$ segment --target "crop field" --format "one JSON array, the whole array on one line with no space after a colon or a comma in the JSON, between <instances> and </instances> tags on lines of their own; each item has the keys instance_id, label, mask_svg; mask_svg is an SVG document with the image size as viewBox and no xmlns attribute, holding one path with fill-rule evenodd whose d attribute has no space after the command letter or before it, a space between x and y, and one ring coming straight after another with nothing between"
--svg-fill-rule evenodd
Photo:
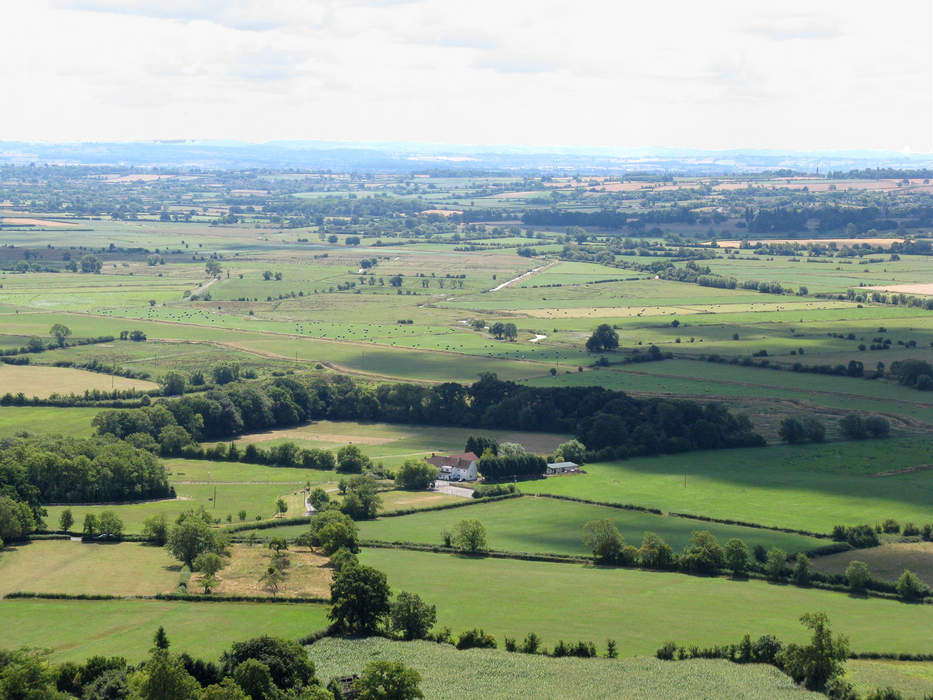
<instances>
[{"instance_id":1,"label":"crop field","mask_svg":"<svg viewBox=\"0 0 933 700\"><path fill-rule=\"evenodd\" d=\"M888 600L852 598L840 593L746 581L690 576L684 574L587 567L575 565L484 558L384 549L364 549L360 560L385 572L393 591L414 591L437 606L437 624L457 632L480 626L501 641L505 635L520 638L535 631L549 648L559 640L618 640L620 657L652 655L667 639L702 646L737 642L746 632L754 638L768 632L786 641L804 642L807 632L797 621L802 613L820 610L828 614L834 630L849 635L854 651L930 653L933 644L928 633L933 620L933 607L910 605ZM451 595L452 584L458 593Z\"/></svg>"},{"instance_id":2,"label":"crop field","mask_svg":"<svg viewBox=\"0 0 933 700\"><path fill-rule=\"evenodd\" d=\"M736 536L751 546L759 544L767 548L778 547L790 552L803 551L825 545L825 540L758 529L730 526L605 507L542 498L526 497L520 499L503 501L450 510L421 513L361 522L360 531L362 539L390 542L412 542L434 545L443 544L442 532L452 532L459 521L466 518L480 520L486 529L490 548L518 552L571 554L578 555L589 554L583 544L583 531L587 522L606 519L612 520L630 545L639 546L644 532L655 532L676 550L683 550L694 530L709 530L723 543ZM569 476L561 479L581 478Z\"/></svg>"},{"instance_id":3,"label":"crop field","mask_svg":"<svg viewBox=\"0 0 933 700\"><path fill-rule=\"evenodd\" d=\"M65 396L71 394L81 395L86 391L101 390L129 390L148 391L158 388L157 384L147 381L118 377L82 370L60 367L44 367L28 365L21 366L0 364L0 386L5 393L17 394L21 393L28 397L47 398L54 394Z\"/></svg>"},{"instance_id":4,"label":"crop field","mask_svg":"<svg viewBox=\"0 0 933 700\"><path fill-rule=\"evenodd\" d=\"M930 504L933 500L933 471L919 471L879 477L874 474L931 463L930 444L926 437L905 437L872 442L846 442L793 446L787 445L631 459L619 462L585 465L586 474L522 482L518 485L525 493L551 493L613 503L629 503L671 511L752 522L763 525L797 528L828 533L837 524L879 523L887 518L920 523L930 520Z\"/></svg>"},{"instance_id":5,"label":"crop field","mask_svg":"<svg viewBox=\"0 0 933 700\"><path fill-rule=\"evenodd\" d=\"M264 634L296 639L327 627L327 606L310 604L280 604L138 600L115 600L97 601L0 599L0 616L4 621L3 643L8 649L23 646L50 650L50 661L82 661L93 655L122 655L131 663L137 663L148 655L156 629L163 625L175 652L216 660L232 643Z\"/></svg>"},{"instance_id":6,"label":"crop field","mask_svg":"<svg viewBox=\"0 0 933 700\"><path fill-rule=\"evenodd\" d=\"M681 698L685 700L700 697L762 699L819 697L800 690L774 668L765 666L740 666L719 660L698 660L667 662L644 658L622 659L600 659L550 658L479 649L459 651L450 646L426 642L394 642L379 638L348 640L327 638L314 643L308 650L319 676L324 679L353 672L360 673L368 662L383 659L401 662L419 672L423 679L421 687L426 697L442 699L520 697L615 698L623 687L627 696L642 698Z\"/></svg>"},{"instance_id":7,"label":"crop field","mask_svg":"<svg viewBox=\"0 0 933 700\"><path fill-rule=\"evenodd\" d=\"M873 577L881 580L896 581L905 569L909 569L928 585L933 586L933 543L925 542L890 542L877 547L849 551L816 558L814 562L814 568L825 573L834 574L843 574L851 561L857 560L866 563Z\"/></svg>"},{"instance_id":8,"label":"crop field","mask_svg":"<svg viewBox=\"0 0 933 700\"><path fill-rule=\"evenodd\" d=\"M69 408L57 408L42 406L0 406L0 437L10 437L25 432L31 434L47 433L50 426L54 425L56 434L75 435L90 435L93 431L91 422L100 409L79 407Z\"/></svg>"}]
</instances>

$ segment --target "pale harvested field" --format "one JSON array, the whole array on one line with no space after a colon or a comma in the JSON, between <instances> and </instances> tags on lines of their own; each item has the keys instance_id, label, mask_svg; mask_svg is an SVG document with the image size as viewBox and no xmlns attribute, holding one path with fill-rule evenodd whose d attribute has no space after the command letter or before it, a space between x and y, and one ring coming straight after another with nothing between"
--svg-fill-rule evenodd
<instances>
[{"instance_id":1,"label":"pale harvested field","mask_svg":"<svg viewBox=\"0 0 933 700\"><path fill-rule=\"evenodd\" d=\"M252 547L245 545L235 545L230 548L231 557L226 560L227 564L215 577L219 584L213 591L218 594L248 596L270 596L271 592L259 580L272 563L272 551L258 543ZM287 551L290 564L285 570L286 575L276 597L306 597L329 598L332 570L328 565L328 558L314 553L309 548L293 547ZM194 574L188 584L189 593L202 593L201 574Z\"/></svg>"},{"instance_id":2,"label":"pale harvested field","mask_svg":"<svg viewBox=\"0 0 933 700\"><path fill-rule=\"evenodd\" d=\"M538 318L620 318L680 315L719 313L764 312L771 311L827 309L853 305L847 302L826 301L797 304L779 303L775 302L751 304L729 304L643 307L639 306L548 309L517 309L512 313Z\"/></svg>"},{"instance_id":3,"label":"pale harvested field","mask_svg":"<svg viewBox=\"0 0 933 700\"><path fill-rule=\"evenodd\" d=\"M424 210L420 214L436 214L445 216L458 215L464 212L460 210L432 209Z\"/></svg>"},{"instance_id":4,"label":"pale harvested field","mask_svg":"<svg viewBox=\"0 0 933 700\"><path fill-rule=\"evenodd\" d=\"M148 381L114 376L71 368L34 365L16 365L0 364L0 394L10 393L14 395L21 392L27 397L47 398L53 394L67 395L72 394L83 394L85 390L125 390L134 389L142 391L157 389L159 384Z\"/></svg>"},{"instance_id":5,"label":"pale harvested field","mask_svg":"<svg viewBox=\"0 0 933 700\"><path fill-rule=\"evenodd\" d=\"M65 228L78 226L74 223L58 221L47 219L20 217L4 217L2 222L6 225L17 225L38 226L52 228Z\"/></svg>"},{"instance_id":6,"label":"pale harvested field","mask_svg":"<svg viewBox=\"0 0 933 700\"><path fill-rule=\"evenodd\" d=\"M819 244L825 244L834 243L838 246L843 246L848 247L854 245L866 243L873 246L889 247L894 243L903 243L903 238L826 238L822 239L810 238L808 239L764 239L748 240L751 245L759 243L766 244L781 244L785 243L807 245L812 243ZM742 242L739 240L721 240L717 242L718 247L725 248L739 248Z\"/></svg>"},{"instance_id":7,"label":"pale harvested field","mask_svg":"<svg viewBox=\"0 0 933 700\"><path fill-rule=\"evenodd\" d=\"M878 290L895 293L915 294L924 295L933 295L933 283L917 283L911 284L886 285L865 287L867 289Z\"/></svg>"}]
</instances>

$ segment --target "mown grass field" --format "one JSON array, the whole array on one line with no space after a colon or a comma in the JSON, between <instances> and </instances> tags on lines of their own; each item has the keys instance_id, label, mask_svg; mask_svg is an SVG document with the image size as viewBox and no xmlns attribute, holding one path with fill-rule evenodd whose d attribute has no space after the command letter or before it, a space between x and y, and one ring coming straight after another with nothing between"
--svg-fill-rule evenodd
<instances>
[{"instance_id":1,"label":"mown grass field","mask_svg":"<svg viewBox=\"0 0 933 700\"><path fill-rule=\"evenodd\" d=\"M32 434L45 434L50 432L50 427L54 426L54 434L87 436L93 434L92 419L101 410L96 408L62 408L42 406L0 406L0 437L10 437L25 432Z\"/></svg>"},{"instance_id":2,"label":"mown grass field","mask_svg":"<svg viewBox=\"0 0 933 700\"><path fill-rule=\"evenodd\" d=\"M181 565L163 548L133 543L88 544L67 540L39 540L29 544L7 548L0 557L0 596L17 591L46 593L89 594L103 594L127 596L173 592L178 583Z\"/></svg>"},{"instance_id":3,"label":"mown grass field","mask_svg":"<svg viewBox=\"0 0 933 700\"><path fill-rule=\"evenodd\" d=\"M709 530L724 544L729 538L738 537L751 547L757 543L767 548L778 547L790 552L803 551L825 545L825 540L758 529L729 526L631 511L544 498L526 497L462 508L413 514L359 523L361 538L391 542L411 542L435 545L443 544L442 532L453 532L457 523L464 519L478 519L487 530L488 544L491 549L532 553L589 554L583 544L584 527L587 522L605 519L613 521L630 545L639 546L644 532L655 532L679 552L689 541L693 530Z\"/></svg>"},{"instance_id":4,"label":"mown grass field","mask_svg":"<svg viewBox=\"0 0 933 700\"><path fill-rule=\"evenodd\" d=\"M808 633L797 620L805 612L826 611L834 630L848 635L855 651L932 653L933 643L928 632L933 624L933 607L910 605L890 600L852 598L846 594L750 581L690 576L682 574L591 567L370 548L362 550L361 561L386 572L393 591L414 591L436 606L438 626L448 626L456 633L474 627L483 627L501 642L506 635L520 638L534 630L550 648L558 639L599 641L612 638L617 640L621 657L651 655L667 640L703 646L736 642L746 633L755 637L768 633L787 641L805 642Z\"/></svg>"},{"instance_id":5,"label":"mown grass field","mask_svg":"<svg viewBox=\"0 0 933 700\"><path fill-rule=\"evenodd\" d=\"M55 393L64 396L72 394L81 395L86 391L101 390L99 391L128 390L148 391L158 388L158 384L148 381L119 377L71 368L28 365L16 365L0 364L0 387L4 393L16 394L21 393L28 397L47 398Z\"/></svg>"},{"instance_id":6,"label":"mown grass field","mask_svg":"<svg viewBox=\"0 0 933 700\"><path fill-rule=\"evenodd\" d=\"M523 493L553 493L612 503L629 503L671 511L828 533L837 524L879 523L887 518L922 523L931 520L930 504L933 500L933 471L922 471L879 477L873 474L931 463L931 445L925 436L917 436L865 441L698 452L585 465L586 474L520 482Z\"/></svg>"},{"instance_id":7,"label":"mown grass field","mask_svg":"<svg viewBox=\"0 0 933 700\"><path fill-rule=\"evenodd\" d=\"M191 656L216 660L233 643L264 634L296 639L327 627L328 606L312 604L281 604L123 600L89 601L7 599L0 601L0 617L3 621L3 644L4 648L29 647L50 650L50 661L83 661L94 655L122 655L131 663L138 663L148 655L156 629L163 625L175 653L188 652Z\"/></svg>"},{"instance_id":8,"label":"mown grass field","mask_svg":"<svg viewBox=\"0 0 933 700\"><path fill-rule=\"evenodd\" d=\"M491 698L514 697L557 698L615 698L620 696L644 698L687 699L702 697L762 699L822 697L798 689L789 678L770 666L740 666L719 660L696 660L677 662L662 662L655 659L557 659L478 649L459 651L450 646L426 642L393 642L380 638L349 640L326 638L315 643L307 649L320 677L325 681L334 676L361 672L368 662L383 659L402 662L422 675L421 688L427 698Z\"/></svg>"}]
</instances>

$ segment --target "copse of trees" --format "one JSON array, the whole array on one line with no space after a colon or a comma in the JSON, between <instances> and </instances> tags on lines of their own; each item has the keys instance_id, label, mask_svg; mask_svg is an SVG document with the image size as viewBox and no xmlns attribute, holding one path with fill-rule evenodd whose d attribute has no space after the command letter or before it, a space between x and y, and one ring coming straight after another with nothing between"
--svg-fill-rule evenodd
<instances>
[{"instance_id":1,"label":"copse of trees","mask_svg":"<svg viewBox=\"0 0 933 700\"><path fill-rule=\"evenodd\" d=\"M478 469L487 481L493 481L533 476L539 476L545 473L547 466L546 460L541 456L526 454L519 455L498 456L483 456L478 463Z\"/></svg>"},{"instance_id":2,"label":"copse of trees","mask_svg":"<svg viewBox=\"0 0 933 700\"><path fill-rule=\"evenodd\" d=\"M37 519L43 515L40 504L50 502L106 502L163 498L173 495L162 463L150 452L135 447L129 442L111 437L80 438L40 436L0 440L0 491L29 504Z\"/></svg>"},{"instance_id":3,"label":"copse of trees","mask_svg":"<svg viewBox=\"0 0 933 700\"><path fill-rule=\"evenodd\" d=\"M364 385L344 376L315 379L309 382L286 376L267 382L233 382L206 392L161 401L143 409L104 411L93 420L98 433L124 438L134 433L145 433L161 444L162 454L177 454L191 440L224 440L240 434L299 424L310 419L361 420L571 433L589 449L589 460L705 449L757 446L765 444L745 416L735 416L720 404L664 399L636 399L624 393L597 387L530 387L499 379L493 374L485 374L471 386L450 382L434 386L407 384ZM534 473L515 470L512 464L502 474Z\"/></svg>"},{"instance_id":4,"label":"copse of trees","mask_svg":"<svg viewBox=\"0 0 933 700\"><path fill-rule=\"evenodd\" d=\"M439 473L439 469L423 460L408 459L404 463L397 472L395 480L396 484L399 488L411 490L421 490L430 488L438 477Z\"/></svg>"}]
</instances>

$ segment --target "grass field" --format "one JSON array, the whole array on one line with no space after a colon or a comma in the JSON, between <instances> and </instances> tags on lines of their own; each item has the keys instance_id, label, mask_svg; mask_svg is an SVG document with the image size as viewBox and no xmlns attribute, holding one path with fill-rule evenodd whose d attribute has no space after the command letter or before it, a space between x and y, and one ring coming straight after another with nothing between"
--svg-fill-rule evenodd
<instances>
[{"instance_id":1,"label":"grass field","mask_svg":"<svg viewBox=\"0 0 933 700\"><path fill-rule=\"evenodd\" d=\"M930 504L933 500L933 474L930 470L875 478L874 473L931 463L931 445L925 437L905 437L882 440L727 450L645 458L585 466L587 474L519 483L523 493L553 493L606 502L631 503L671 511L828 533L837 524L877 523L887 518L922 523L930 520Z\"/></svg>"},{"instance_id":2,"label":"grass field","mask_svg":"<svg viewBox=\"0 0 933 700\"><path fill-rule=\"evenodd\" d=\"M630 698L691 699L701 697L762 699L823 697L798 689L789 678L772 667L760 666L740 666L719 660L699 660L667 662L644 658L624 659L557 659L478 649L459 651L450 646L426 642L393 642L380 638L349 640L326 638L309 646L309 654L316 667L318 676L325 681L335 676L361 672L368 662L383 659L402 662L418 671L422 677L421 688L426 697L439 699L524 697L543 698L618 698L621 693Z\"/></svg>"},{"instance_id":3,"label":"grass field","mask_svg":"<svg viewBox=\"0 0 933 700\"><path fill-rule=\"evenodd\" d=\"M815 569L830 574L843 574L851 561L858 560L867 564L873 578L895 582L906 568L918 575L928 586L933 586L933 542L894 542L871 548L855 550L816 558L813 563Z\"/></svg>"},{"instance_id":4,"label":"grass field","mask_svg":"<svg viewBox=\"0 0 933 700\"><path fill-rule=\"evenodd\" d=\"M655 532L678 551L684 548L693 530L710 530L723 544L732 537L738 537L751 546L761 544L767 548L779 547L789 552L806 550L825 545L825 540L756 529L728 526L638 512L542 498L524 498L477 505L466 508L428 512L359 523L361 538L393 542L414 542L435 545L443 544L442 531L452 532L461 519L477 519L486 527L490 549L538 553L589 554L582 542L584 525L591 520L611 519L630 545L638 546L645 531Z\"/></svg>"},{"instance_id":5,"label":"grass field","mask_svg":"<svg viewBox=\"0 0 933 700\"><path fill-rule=\"evenodd\" d=\"M113 376L72 368L29 365L16 365L0 364L0 385L4 393L18 394L22 393L28 398L47 398L54 394L65 396L72 394L80 395L87 391L99 390L103 391L128 390L148 391L158 388L158 384L148 381Z\"/></svg>"},{"instance_id":6,"label":"grass field","mask_svg":"<svg viewBox=\"0 0 933 700\"><path fill-rule=\"evenodd\" d=\"M0 599L0 617L3 621L3 648L14 648L24 646L50 650L50 661L83 661L93 655L119 655L136 664L148 655L156 629L163 625L175 653L187 652L193 656L216 660L232 643L265 634L297 639L326 627L328 606L308 604L221 603L215 602L201 603L145 600L85 601Z\"/></svg>"},{"instance_id":7,"label":"grass field","mask_svg":"<svg viewBox=\"0 0 933 700\"><path fill-rule=\"evenodd\" d=\"M51 425L55 427L55 434L86 436L92 434L93 430L91 423L94 416L101 410L96 408L61 408L41 406L0 406L0 437L10 437L23 432L34 434L48 433Z\"/></svg>"},{"instance_id":8,"label":"grass field","mask_svg":"<svg viewBox=\"0 0 933 700\"><path fill-rule=\"evenodd\" d=\"M88 544L66 540L39 540L23 546L10 547L0 555L0 596L16 591L79 594L104 594L126 596L166 593L175 590L179 580L180 564L163 548L134 543Z\"/></svg>"},{"instance_id":9,"label":"grass field","mask_svg":"<svg viewBox=\"0 0 933 700\"><path fill-rule=\"evenodd\" d=\"M505 635L521 638L534 630L549 647L559 639L618 640L620 656L652 655L667 639L702 646L737 642L746 632L754 638L768 632L786 641L804 641L808 635L797 619L805 612L826 611L834 630L848 635L854 651L933 653L933 641L928 633L933 623L933 607L910 605L888 600L851 598L847 594L774 585L759 581L735 581L667 573L497 559L476 559L452 555L365 548L360 561L386 572L393 591L414 591L437 606L439 627L449 626L456 633L472 627L483 627L501 642Z\"/></svg>"},{"instance_id":10,"label":"grass field","mask_svg":"<svg viewBox=\"0 0 933 700\"><path fill-rule=\"evenodd\" d=\"M865 694L877 688L893 687L899 691L907 698L926 698L933 694L933 662L920 662L861 660L849 660L846 665L846 675L845 680L853 684L857 692Z\"/></svg>"}]
</instances>

